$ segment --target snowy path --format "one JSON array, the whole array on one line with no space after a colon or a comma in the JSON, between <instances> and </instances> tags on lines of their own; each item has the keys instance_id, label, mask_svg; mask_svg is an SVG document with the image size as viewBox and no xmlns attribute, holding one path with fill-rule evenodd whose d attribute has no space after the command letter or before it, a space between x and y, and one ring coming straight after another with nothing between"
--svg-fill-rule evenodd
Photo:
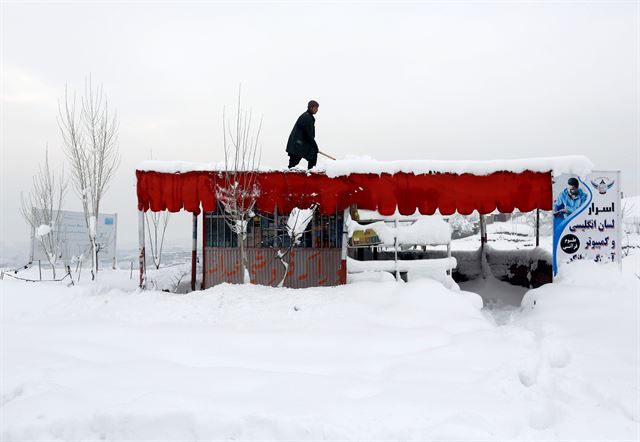
<instances>
[{"instance_id":1,"label":"snowy path","mask_svg":"<svg viewBox=\"0 0 640 442\"><path fill-rule=\"evenodd\" d=\"M483 300L484 306L484 311L494 319L497 325L504 325L512 321L514 315L519 312L522 300L528 289L519 286L515 286L503 281L501 281L492 276L489 276L485 279L480 278L460 283L460 289L479 294Z\"/></svg>"},{"instance_id":2,"label":"snowy path","mask_svg":"<svg viewBox=\"0 0 640 442\"><path fill-rule=\"evenodd\" d=\"M92 285L70 288L0 281L2 301L2 436L8 440L63 439L149 440L260 439L298 440L321 439L506 440L517 439L633 439L639 436L637 337L638 312L634 281L628 279L612 284L610 275L600 275L609 287L579 287L572 281L531 291L525 298L525 310L504 326L498 326L480 310L476 294L450 291L433 281L421 280L406 284L365 282L337 288L293 290L260 287L224 286L187 296L154 292L141 293Z\"/></svg>"}]
</instances>

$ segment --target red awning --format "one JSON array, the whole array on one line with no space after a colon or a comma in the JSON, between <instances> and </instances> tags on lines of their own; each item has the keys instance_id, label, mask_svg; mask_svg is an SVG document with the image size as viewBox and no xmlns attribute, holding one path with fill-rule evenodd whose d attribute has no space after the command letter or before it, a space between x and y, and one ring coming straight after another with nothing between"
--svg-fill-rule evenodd
<instances>
[{"instance_id":1,"label":"red awning","mask_svg":"<svg viewBox=\"0 0 640 442\"><path fill-rule=\"evenodd\" d=\"M412 215L417 208L424 215L433 214L437 208L444 215L455 213L468 214L476 210L483 214L497 210L508 214L515 209L526 212L536 209L550 210L552 205L552 181L550 172L497 172L487 175L439 173L415 175L411 173L381 174L353 174L345 176L332 177L319 173L274 171L257 173L257 181L260 191L256 204L258 211L272 212L277 205L279 211L287 213L294 207L308 207L313 203L318 203L320 211L326 214L335 213L355 204L362 209L377 210L383 215L392 215L397 207L402 215ZM224 172L199 171L180 173L166 173L137 170L138 210L144 210L177 212L183 209L196 214L201 211L214 211L216 207L215 190L217 183L224 184Z\"/></svg>"}]
</instances>

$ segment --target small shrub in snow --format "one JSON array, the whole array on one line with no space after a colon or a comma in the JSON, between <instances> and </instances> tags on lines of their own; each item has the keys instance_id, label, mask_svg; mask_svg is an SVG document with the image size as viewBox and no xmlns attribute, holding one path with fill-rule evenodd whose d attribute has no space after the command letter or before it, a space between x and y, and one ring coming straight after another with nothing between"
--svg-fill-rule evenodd
<instances>
[{"instance_id":1,"label":"small shrub in snow","mask_svg":"<svg viewBox=\"0 0 640 442\"><path fill-rule=\"evenodd\" d=\"M60 224L61 212L68 183L64 176L64 170L58 175L51 169L48 159L48 151L45 151L44 165L40 165L37 173L33 178L33 187L26 198L21 196L21 211L23 217L35 234L35 238L42 248L52 269L53 278L56 279L56 262L63 252L64 242L63 232L57 231L54 227Z\"/></svg>"}]
</instances>

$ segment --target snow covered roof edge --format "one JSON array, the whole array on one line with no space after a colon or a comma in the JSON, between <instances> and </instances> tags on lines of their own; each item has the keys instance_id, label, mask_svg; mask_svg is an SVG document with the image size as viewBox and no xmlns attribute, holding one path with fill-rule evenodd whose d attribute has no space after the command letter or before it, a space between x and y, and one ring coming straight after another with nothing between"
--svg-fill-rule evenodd
<instances>
[{"instance_id":1,"label":"snow covered roof edge","mask_svg":"<svg viewBox=\"0 0 640 442\"><path fill-rule=\"evenodd\" d=\"M432 172L439 173L486 175L501 171L519 173L524 171L541 172L551 172L556 176L564 173L583 176L591 172L594 166L590 159L581 155L498 160L470 161L416 160L381 161L371 159L351 158L332 161L317 166L312 172L326 173L329 177L344 176L355 173L379 174L384 173L394 174L399 172L419 174L424 174ZM166 173L182 173L196 171L225 171L225 163L196 163L176 161L154 161L148 160L139 164L136 169L140 171L152 171ZM261 166L259 171L287 171L287 168L273 168Z\"/></svg>"}]
</instances>

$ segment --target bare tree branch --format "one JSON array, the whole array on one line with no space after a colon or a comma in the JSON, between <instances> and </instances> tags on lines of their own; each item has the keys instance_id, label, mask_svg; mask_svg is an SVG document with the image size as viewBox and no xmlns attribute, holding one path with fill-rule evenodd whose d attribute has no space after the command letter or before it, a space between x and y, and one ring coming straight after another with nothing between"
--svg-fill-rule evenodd
<instances>
[{"instance_id":1,"label":"bare tree branch","mask_svg":"<svg viewBox=\"0 0 640 442\"><path fill-rule=\"evenodd\" d=\"M283 266L284 270L283 276L278 285L278 287L283 287L287 275L290 262L291 251L295 246L299 244L300 240L308 230L308 224L313 218L318 205L313 203L309 209L301 210L298 208L294 208L290 214L287 221L286 230L289 239L286 243L286 248L281 248L276 252L276 256L280 261Z\"/></svg>"},{"instance_id":2,"label":"bare tree branch","mask_svg":"<svg viewBox=\"0 0 640 442\"><path fill-rule=\"evenodd\" d=\"M100 211L100 204L120 163L120 157L118 149L118 125L116 113L111 112L101 84L94 88L90 75L85 81L84 95L80 99L80 111L76 113L76 96L70 97L66 86L63 104L59 104L59 116L58 121L63 141L63 150L71 166L71 175L73 186L81 200L92 251L92 279L96 279L98 266L97 221Z\"/></svg>"},{"instance_id":3,"label":"bare tree branch","mask_svg":"<svg viewBox=\"0 0 640 442\"><path fill-rule=\"evenodd\" d=\"M53 278L56 279L56 260L63 255L64 239L63 232L59 229L64 199L69 182L64 178L64 168L58 178L50 167L47 148L45 152L45 158L44 165L39 164L37 173L33 178L32 189L26 198L21 194L21 212L23 217L35 233L35 237L43 249L52 268Z\"/></svg>"},{"instance_id":4,"label":"bare tree branch","mask_svg":"<svg viewBox=\"0 0 640 442\"><path fill-rule=\"evenodd\" d=\"M256 173L259 167L259 146L258 142L262 123L262 118L255 134L253 133L251 111L247 116L247 112L242 110L241 95L241 89L239 89L235 124L227 120L226 110L223 110L223 133L225 168L222 178L216 185L214 190L217 198L222 208L225 221L233 233L237 234L240 251L242 278L245 283L250 282L247 266L246 251L246 237L248 221L254 214L254 206L260 190L257 184ZM231 129L235 126L235 135Z\"/></svg>"},{"instance_id":5,"label":"bare tree branch","mask_svg":"<svg viewBox=\"0 0 640 442\"><path fill-rule=\"evenodd\" d=\"M146 223L148 228L150 248L154 264L157 270L160 268L162 256L162 252L166 230L169 222L170 215L170 211L156 212L147 211L144 216L148 219ZM151 229L151 224L153 224L153 232ZM151 222L148 221L150 217Z\"/></svg>"}]
</instances>

